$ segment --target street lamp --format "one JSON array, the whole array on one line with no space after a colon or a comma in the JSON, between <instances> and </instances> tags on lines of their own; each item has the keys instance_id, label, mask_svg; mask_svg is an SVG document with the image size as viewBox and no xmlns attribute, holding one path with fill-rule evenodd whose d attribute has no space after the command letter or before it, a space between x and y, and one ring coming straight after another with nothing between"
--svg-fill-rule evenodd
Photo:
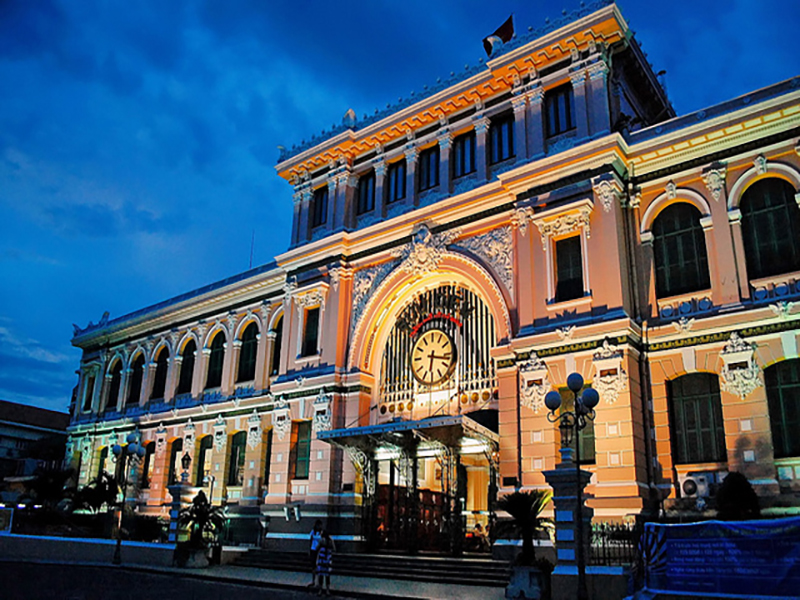
<instances>
[{"instance_id":1,"label":"street lamp","mask_svg":"<svg viewBox=\"0 0 800 600\"><path fill-rule=\"evenodd\" d=\"M189 470L192 459L189 453L187 451L181 459L181 465L183 470L181 476L181 484L188 484L189 474Z\"/></svg>"},{"instance_id":2,"label":"street lamp","mask_svg":"<svg viewBox=\"0 0 800 600\"><path fill-rule=\"evenodd\" d=\"M135 473L139 463L146 456L146 448L140 444L140 435L137 429L126 436L126 446L115 444L112 448L112 452L114 456L114 461L122 460L121 468L119 470L119 480L118 484L122 492L122 497L118 502L119 516L115 551L111 563L117 565L121 564L121 529L122 519L127 493L127 489L130 484L135 482ZM129 478L124 468L129 465L130 471L134 476Z\"/></svg>"},{"instance_id":3,"label":"street lamp","mask_svg":"<svg viewBox=\"0 0 800 600\"><path fill-rule=\"evenodd\" d=\"M567 379L567 386L574 394L574 408L570 411L566 411L556 414L562 403L561 394L557 391L551 391L545 397L545 404L549 412L547 418L551 423L559 422L559 429L561 433L562 455L566 463L571 459L571 453L569 447L573 438L575 441L576 493L576 535L577 541L576 554L578 573L578 600L586 600L588 596L585 577L585 567L583 525L583 507L582 488L580 474L580 433L595 416L594 409L599 401L599 394L594 388L586 388L579 396L584 384L583 377L577 373L571 373Z\"/></svg>"}]
</instances>

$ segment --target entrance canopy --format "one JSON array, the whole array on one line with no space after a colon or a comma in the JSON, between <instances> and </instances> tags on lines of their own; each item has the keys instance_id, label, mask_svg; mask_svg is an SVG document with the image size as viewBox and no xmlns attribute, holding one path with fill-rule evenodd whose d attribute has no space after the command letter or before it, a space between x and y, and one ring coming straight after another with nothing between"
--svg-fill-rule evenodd
<instances>
[{"instance_id":1,"label":"entrance canopy","mask_svg":"<svg viewBox=\"0 0 800 600\"><path fill-rule=\"evenodd\" d=\"M478 423L465 414L426 418L416 421L400 420L374 425L317 432L318 439L344 447L355 448L369 454L381 451L404 450L416 447L418 456L435 455L442 446L456 451L461 454L492 452L498 448L499 436L488 428Z\"/></svg>"}]
</instances>

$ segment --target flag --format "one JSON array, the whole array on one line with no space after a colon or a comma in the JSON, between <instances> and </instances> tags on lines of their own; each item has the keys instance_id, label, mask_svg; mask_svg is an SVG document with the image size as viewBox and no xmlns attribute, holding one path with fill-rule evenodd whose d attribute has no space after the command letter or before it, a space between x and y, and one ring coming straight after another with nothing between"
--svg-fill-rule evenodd
<instances>
[{"instance_id":1,"label":"flag","mask_svg":"<svg viewBox=\"0 0 800 600\"><path fill-rule=\"evenodd\" d=\"M491 56L496 45L505 43L511 40L514 34L513 13L494 33L483 39L483 43L487 56Z\"/></svg>"}]
</instances>

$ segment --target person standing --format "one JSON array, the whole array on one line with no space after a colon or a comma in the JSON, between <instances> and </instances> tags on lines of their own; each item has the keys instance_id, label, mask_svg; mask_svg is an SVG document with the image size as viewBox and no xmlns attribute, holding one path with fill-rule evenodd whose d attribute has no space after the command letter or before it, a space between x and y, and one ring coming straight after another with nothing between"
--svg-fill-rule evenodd
<instances>
[{"instance_id":1,"label":"person standing","mask_svg":"<svg viewBox=\"0 0 800 600\"><path fill-rule=\"evenodd\" d=\"M323 581L324 579L325 594L330 596L330 580L332 568L332 560L335 549L335 544L328 531L323 531L318 548L315 571L319 588L318 595L322 595L323 591Z\"/></svg>"},{"instance_id":2,"label":"person standing","mask_svg":"<svg viewBox=\"0 0 800 600\"><path fill-rule=\"evenodd\" d=\"M322 521L317 519L310 534L310 538L309 561L312 578L311 582L308 587L312 589L315 585L315 576L317 560L317 554L322 536L323 532Z\"/></svg>"}]
</instances>

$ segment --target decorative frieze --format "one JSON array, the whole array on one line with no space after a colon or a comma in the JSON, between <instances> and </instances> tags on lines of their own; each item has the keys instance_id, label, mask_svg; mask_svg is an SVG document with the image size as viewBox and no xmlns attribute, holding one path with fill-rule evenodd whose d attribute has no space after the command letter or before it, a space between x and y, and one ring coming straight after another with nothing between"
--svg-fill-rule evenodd
<instances>
[{"instance_id":1,"label":"decorative frieze","mask_svg":"<svg viewBox=\"0 0 800 600\"><path fill-rule=\"evenodd\" d=\"M526 235L528 222L533 218L533 212L532 208L528 206L516 207L512 212L510 218L512 226L518 229L523 237Z\"/></svg>"},{"instance_id":2,"label":"decorative frieze","mask_svg":"<svg viewBox=\"0 0 800 600\"><path fill-rule=\"evenodd\" d=\"M582 229L585 233L588 239L590 236L590 216L592 211L589 206L583 206L578 209L560 214L560 215L550 218L546 218L534 221L540 232L543 249L547 250L548 242L550 238L564 235Z\"/></svg>"},{"instance_id":3,"label":"decorative frieze","mask_svg":"<svg viewBox=\"0 0 800 600\"><path fill-rule=\"evenodd\" d=\"M621 202L622 194L624 190L622 183L615 177L608 175L603 175L592 180L592 185L595 196L600 202L605 212L610 212L615 201Z\"/></svg>"},{"instance_id":4,"label":"decorative frieze","mask_svg":"<svg viewBox=\"0 0 800 600\"><path fill-rule=\"evenodd\" d=\"M247 444L250 449L256 449L262 440L263 432L261 422L261 418L255 408L247 419L248 430L247 437Z\"/></svg>"},{"instance_id":5,"label":"decorative frieze","mask_svg":"<svg viewBox=\"0 0 800 600\"><path fill-rule=\"evenodd\" d=\"M519 368L520 401L522 406L526 406L537 413L544 403L544 398L551 388L551 384L547 367L543 360L539 358L535 352L532 352L530 357L524 362L520 363Z\"/></svg>"},{"instance_id":6,"label":"decorative frieze","mask_svg":"<svg viewBox=\"0 0 800 600\"><path fill-rule=\"evenodd\" d=\"M299 308L303 309L318 306L320 307L321 311L324 311L325 299L325 294L323 290L319 288L297 295L296 301Z\"/></svg>"},{"instance_id":7,"label":"decorative frieze","mask_svg":"<svg viewBox=\"0 0 800 600\"><path fill-rule=\"evenodd\" d=\"M599 393L602 400L610 404L614 404L622 393L627 389L627 374L623 367L623 351L616 346L610 344L608 340L604 340L603 345L593 353L593 364L595 372L592 385Z\"/></svg>"},{"instance_id":8,"label":"decorative frieze","mask_svg":"<svg viewBox=\"0 0 800 600\"><path fill-rule=\"evenodd\" d=\"M458 245L483 259L494 271L509 292L514 294L513 273L513 248L511 226L503 226L485 233L458 241Z\"/></svg>"},{"instance_id":9,"label":"decorative frieze","mask_svg":"<svg viewBox=\"0 0 800 600\"><path fill-rule=\"evenodd\" d=\"M760 376L761 370L755 359L755 352L756 346L742 339L737 332L732 332L728 342L719 355L723 361L723 367L720 376L722 383L721 388L743 399L757 388L763 385Z\"/></svg>"},{"instance_id":10,"label":"decorative frieze","mask_svg":"<svg viewBox=\"0 0 800 600\"><path fill-rule=\"evenodd\" d=\"M396 266L396 261L389 261L384 263L356 271L354 276L353 291L353 315L351 321L351 339L354 330L369 299L377 287Z\"/></svg>"},{"instance_id":11,"label":"decorative frieze","mask_svg":"<svg viewBox=\"0 0 800 600\"><path fill-rule=\"evenodd\" d=\"M719 201L720 198L725 188L726 166L724 163L716 163L706 168L702 173L702 177L707 189L715 201Z\"/></svg>"},{"instance_id":12,"label":"decorative frieze","mask_svg":"<svg viewBox=\"0 0 800 600\"><path fill-rule=\"evenodd\" d=\"M213 437L214 448L216 452L221 452L224 450L226 442L227 426L225 419L219 414L214 424L214 439Z\"/></svg>"},{"instance_id":13,"label":"decorative frieze","mask_svg":"<svg viewBox=\"0 0 800 600\"><path fill-rule=\"evenodd\" d=\"M401 248L392 252L392 256L401 259L400 268L405 271L415 276L420 276L435 271L438 267L446 251L446 246L452 242L460 232L456 229L434 235L426 224L421 224L412 237L412 241Z\"/></svg>"},{"instance_id":14,"label":"decorative frieze","mask_svg":"<svg viewBox=\"0 0 800 600\"><path fill-rule=\"evenodd\" d=\"M333 398L331 394L325 392L321 389L313 404L313 416L312 429L315 434L321 431L327 431L332 429L332 402Z\"/></svg>"}]
</instances>

